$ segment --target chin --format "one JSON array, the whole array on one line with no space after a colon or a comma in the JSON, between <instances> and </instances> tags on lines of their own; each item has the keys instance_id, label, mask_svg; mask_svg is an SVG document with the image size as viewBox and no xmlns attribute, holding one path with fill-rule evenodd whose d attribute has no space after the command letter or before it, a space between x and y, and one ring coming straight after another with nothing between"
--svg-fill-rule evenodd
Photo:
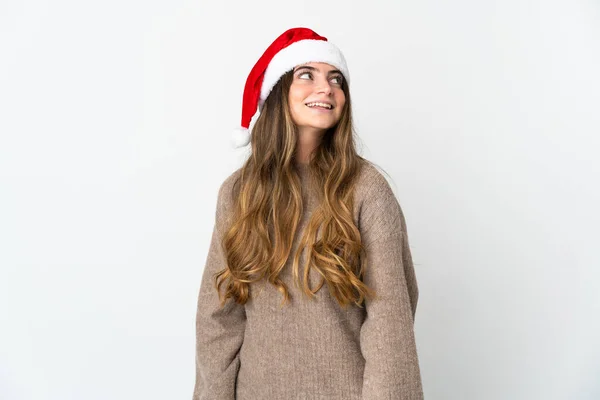
<instances>
[{"instance_id":1,"label":"chin","mask_svg":"<svg viewBox=\"0 0 600 400\"><path fill-rule=\"evenodd\" d=\"M307 124L308 127L316 129L329 129L333 127L337 124L337 120L336 122L322 123Z\"/></svg>"},{"instance_id":2,"label":"chin","mask_svg":"<svg viewBox=\"0 0 600 400\"><path fill-rule=\"evenodd\" d=\"M327 130L332 128L336 126L339 121L326 120L316 121L307 119L304 121L300 122L297 126L305 128L312 130Z\"/></svg>"},{"instance_id":3,"label":"chin","mask_svg":"<svg viewBox=\"0 0 600 400\"><path fill-rule=\"evenodd\" d=\"M334 124L335 125L330 125L314 126L310 126L310 128L323 130L327 130L336 125Z\"/></svg>"}]
</instances>

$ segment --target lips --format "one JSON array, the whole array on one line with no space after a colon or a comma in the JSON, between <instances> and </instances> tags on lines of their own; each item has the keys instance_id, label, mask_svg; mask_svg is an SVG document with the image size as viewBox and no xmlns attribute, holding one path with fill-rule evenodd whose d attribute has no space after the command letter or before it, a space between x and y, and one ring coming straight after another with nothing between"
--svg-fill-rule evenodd
<instances>
[{"instance_id":1,"label":"lips","mask_svg":"<svg viewBox=\"0 0 600 400\"><path fill-rule=\"evenodd\" d=\"M330 111L334 109L334 105L327 101L320 102L322 101L313 101L315 102L311 102L305 103L306 106L310 108L315 109L327 111Z\"/></svg>"}]
</instances>

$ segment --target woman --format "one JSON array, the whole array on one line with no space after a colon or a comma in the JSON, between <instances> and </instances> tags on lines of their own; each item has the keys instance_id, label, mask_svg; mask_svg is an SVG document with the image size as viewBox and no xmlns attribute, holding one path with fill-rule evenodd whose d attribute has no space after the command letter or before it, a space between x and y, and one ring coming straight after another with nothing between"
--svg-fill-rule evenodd
<instances>
[{"instance_id":1,"label":"woman","mask_svg":"<svg viewBox=\"0 0 600 400\"><path fill-rule=\"evenodd\" d=\"M386 179L371 163L357 154L354 145L348 71L342 52L325 38L305 27L287 30L270 45L249 74L244 91L241 132L235 137L237 146L251 143L251 154L242 167L226 178L219 189L214 230L201 284L196 317L196 379L193 399L269 400L274 399L423 399L422 387L413 328L418 292L403 212ZM258 105L260 112L250 135L247 129Z\"/></svg>"}]
</instances>

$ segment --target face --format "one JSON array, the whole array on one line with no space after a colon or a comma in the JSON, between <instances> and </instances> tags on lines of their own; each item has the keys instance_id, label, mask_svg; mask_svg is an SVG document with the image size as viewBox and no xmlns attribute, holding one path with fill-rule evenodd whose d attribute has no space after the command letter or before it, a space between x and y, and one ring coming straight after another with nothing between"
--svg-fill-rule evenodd
<instances>
[{"instance_id":1,"label":"face","mask_svg":"<svg viewBox=\"0 0 600 400\"><path fill-rule=\"evenodd\" d=\"M307 132L319 134L323 134L327 129L333 127L340 119L345 102L345 95L342 89L343 74L331 65L324 63L308 63L294 67L293 80L290 87L288 99L292 118L301 133Z\"/></svg>"}]
</instances>

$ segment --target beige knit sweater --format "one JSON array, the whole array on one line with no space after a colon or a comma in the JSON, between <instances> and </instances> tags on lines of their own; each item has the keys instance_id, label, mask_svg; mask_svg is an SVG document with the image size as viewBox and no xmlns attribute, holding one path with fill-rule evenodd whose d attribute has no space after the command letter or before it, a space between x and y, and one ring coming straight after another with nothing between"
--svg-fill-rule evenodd
<instances>
[{"instance_id":1,"label":"beige knit sweater","mask_svg":"<svg viewBox=\"0 0 600 400\"><path fill-rule=\"evenodd\" d=\"M215 225L199 292L196 321L196 375L193 400L323 400L424 399L413 327L418 297L418 289L408 240L406 223L401 208L386 179L375 167L368 164L362 169L356 189L354 217L366 246L368 261L364 282L377 291L379 299L366 302L364 309L351 305L344 311L329 293L325 284L317 293L315 300L309 300L293 283L291 255L281 274L290 291L291 301L281 308L282 294L272 285L264 282L252 287L252 297L243 307L229 300L224 309L219 309L218 295L213 285L213 274L224 267L223 251L218 244L232 206L231 191L233 182L240 169L231 174L221 185L218 195ZM316 205L316 195L309 190L307 166L298 163L299 174L303 183L305 209L291 253L295 252L303 229ZM321 279L316 271L310 278L311 287L316 287ZM304 259L300 257L300 277Z\"/></svg>"}]
</instances>

